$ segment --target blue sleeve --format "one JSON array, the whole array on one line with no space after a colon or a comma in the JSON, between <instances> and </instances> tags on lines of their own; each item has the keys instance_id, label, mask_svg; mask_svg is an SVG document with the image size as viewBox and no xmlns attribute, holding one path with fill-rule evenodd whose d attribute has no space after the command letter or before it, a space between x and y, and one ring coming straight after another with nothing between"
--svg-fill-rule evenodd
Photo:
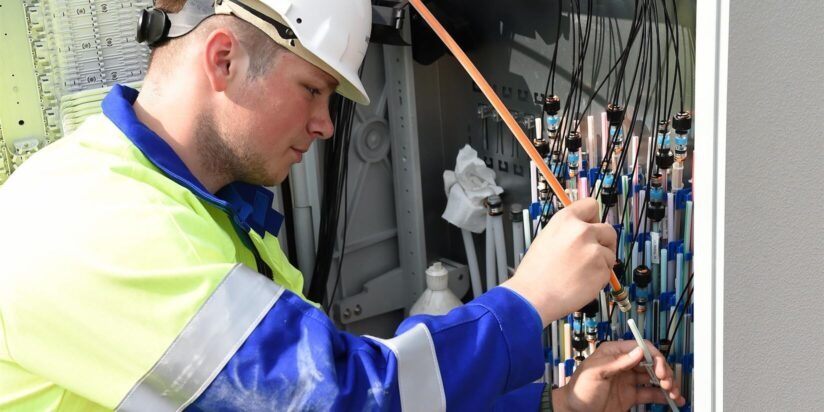
<instances>
[{"instance_id":1,"label":"blue sleeve","mask_svg":"<svg viewBox=\"0 0 824 412\"><path fill-rule=\"evenodd\" d=\"M540 412L542 395L546 385L542 383L532 383L519 388L505 394L496 400L493 409L496 412L519 411L536 412Z\"/></svg>"},{"instance_id":2,"label":"blue sleeve","mask_svg":"<svg viewBox=\"0 0 824 412\"><path fill-rule=\"evenodd\" d=\"M398 382L399 359L384 341L338 331L324 313L287 291L264 317L219 373L188 409L198 411L229 410L401 410L401 386L416 383L409 380ZM490 410L498 398L537 379L543 372L540 320L535 309L514 292L499 287L444 316L416 316L403 321L396 334L398 340L411 329L424 325L431 339L442 384L442 394L448 410Z\"/></svg>"}]
</instances>

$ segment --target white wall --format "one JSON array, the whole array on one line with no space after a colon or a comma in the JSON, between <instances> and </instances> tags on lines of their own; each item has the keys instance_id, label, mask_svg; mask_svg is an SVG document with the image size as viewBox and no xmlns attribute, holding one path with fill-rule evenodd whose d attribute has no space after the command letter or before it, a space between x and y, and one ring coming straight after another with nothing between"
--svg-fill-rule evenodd
<instances>
[{"instance_id":1,"label":"white wall","mask_svg":"<svg viewBox=\"0 0 824 412\"><path fill-rule=\"evenodd\" d=\"M724 309L724 409L729 411L804 410L822 410L824 403L824 243L824 167L821 162L824 148L824 10L822 0L730 0L728 97L727 108Z\"/></svg>"}]
</instances>

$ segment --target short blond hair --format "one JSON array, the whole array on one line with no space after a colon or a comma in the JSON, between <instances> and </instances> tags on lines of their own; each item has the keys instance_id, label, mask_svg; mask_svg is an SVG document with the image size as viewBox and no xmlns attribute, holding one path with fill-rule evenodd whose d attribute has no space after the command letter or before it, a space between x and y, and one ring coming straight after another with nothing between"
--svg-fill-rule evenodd
<instances>
[{"instance_id":1,"label":"short blond hair","mask_svg":"<svg viewBox=\"0 0 824 412\"><path fill-rule=\"evenodd\" d=\"M160 71L165 72L172 70L173 63L182 50L190 45L194 39L202 38L213 30L222 27L230 28L244 47L250 51L249 72L249 77L257 77L267 72L271 68L278 53L287 50L275 42L261 30L249 23L231 15L215 15L206 19L191 32L182 37L169 40L153 48L149 61L149 73ZM155 0L155 7L168 13L177 13L184 7L186 0Z\"/></svg>"}]
</instances>

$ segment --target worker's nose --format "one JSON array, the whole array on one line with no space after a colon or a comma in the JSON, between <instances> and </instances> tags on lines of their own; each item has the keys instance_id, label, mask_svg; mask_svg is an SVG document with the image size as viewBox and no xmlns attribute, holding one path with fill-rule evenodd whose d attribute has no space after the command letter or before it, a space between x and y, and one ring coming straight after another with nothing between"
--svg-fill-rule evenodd
<instances>
[{"instance_id":1,"label":"worker's nose","mask_svg":"<svg viewBox=\"0 0 824 412\"><path fill-rule=\"evenodd\" d=\"M310 120L308 127L310 135L316 138L325 139L332 137L334 130L334 125L331 119L328 107L328 105L324 105L324 106L315 111L315 113Z\"/></svg>"}]
</instances>

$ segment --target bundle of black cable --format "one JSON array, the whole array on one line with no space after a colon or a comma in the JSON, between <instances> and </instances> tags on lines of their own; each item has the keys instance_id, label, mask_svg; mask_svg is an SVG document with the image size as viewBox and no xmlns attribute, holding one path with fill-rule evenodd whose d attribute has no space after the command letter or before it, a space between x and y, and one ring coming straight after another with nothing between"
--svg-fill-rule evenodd
<instances>
[{"instance_id":1,"label":"bundle of black cable","mask_svg":"<svg viewBox=\"0 0 824 412\"><path fill-rule=\"evenodd\" d=\"M335 94L330 103L330 111L334 125L334 135L326 144L324 155L325 170L318 239L318 248L313 272L307 298L322 304L327 312L331 309L340 280L347 226L346 194L347 190L348 158L351 132L354 115L355 102ZM335 281L331 294L327 294L332 262L336 248L340 251ZM342 220L344 232L339 237L338 228ZM338 241L342 242L338 248Z\"/></svg>"}]
</instances>

